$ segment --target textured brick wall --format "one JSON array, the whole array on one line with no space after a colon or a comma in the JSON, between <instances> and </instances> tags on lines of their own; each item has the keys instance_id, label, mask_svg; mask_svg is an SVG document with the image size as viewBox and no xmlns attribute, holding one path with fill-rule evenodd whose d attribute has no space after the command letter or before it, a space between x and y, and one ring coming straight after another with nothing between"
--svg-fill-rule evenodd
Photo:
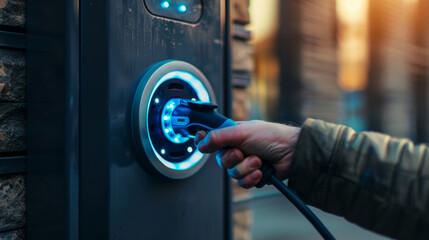
<instances>
[{"instance_id":1,"label":"textured brick wall","mask_svg":"<svg viewBox=\"0 0 429 240\"><path fill-rule=\"evenodd\" d=\"M233 37L231 46L232 52L232 83L233 87L232 91L233 99L232 107L233 113L233 119L236 121L243 121L249 119L249 102L250 98L247 89L250 83L251 74L253 67L251 53L252 55L252 48L248 41L250 40L250 33L244 28L250 21L249 12L248 10L250 2L249 0L232 0L233 7L232 12L232 19L233 23L232 32ZM235 209L233 216L233 238L236 240L247 240L251 239L250 231L252 220L252 213L250 209L244 208L242 209ZM248 191L238 186L237 182L234 179L233 184L234 200L236 201L248 197Z\"/></svg>"},{"instance_id":2,"label":"textured brick wall","mask_svg":"<svg viewBox=\"0 0 429 240\"><path fill-rule=\"evenodd\" d=\"M25 50L11 47L6 44L7 41L1 41L0 50L0 239L12 240L19 239L25 239L25 174L22 169L15 166L22 164L26 149L26 141L25 118L26 109L25 88L25 66L26 62ZM7 38L12 34L18 33L22 35L25 31L25 0L0 0L0 38ZM21 161L19 164L14 161Z\"/></svg>"},{"instance_id":3,"label":"textured brick wall","mask_svg":"<svg viewBox=\"0 0 429 240\"><path fill-rule=\"evenodd\" d=\"M20 29L21 30L25 28L25 1L23 0L0 0L0 25L4 27L8 27L12 30Z\"/></svg>"}]
</instances>

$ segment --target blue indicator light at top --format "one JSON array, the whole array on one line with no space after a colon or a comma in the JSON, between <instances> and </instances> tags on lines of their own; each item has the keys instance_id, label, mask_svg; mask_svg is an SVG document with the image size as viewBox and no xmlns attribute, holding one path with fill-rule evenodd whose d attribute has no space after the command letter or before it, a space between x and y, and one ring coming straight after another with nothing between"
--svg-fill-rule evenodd
<instances>
[{"instance_id":1,"label":"blue indicator light at top","mask_svg":"<svg viewBox=\"0 0 429 240\"><path fill-rule=\"evenodd\" d=\"M161 7L164 8L169 8L170 4L168 1L165 1L161 3Z\"/></svg>"},{"instance_id":2,"label":"blue indicator light at top","mask_svg":"<svg viewBox=\"0 0 429 240\"><path fill-rule=\"evenodd\" d=\"M178 9L179 12L183 13L187 11L187 9L186 5L183 4L179 6Z\"/></svg>"}]
</instances>

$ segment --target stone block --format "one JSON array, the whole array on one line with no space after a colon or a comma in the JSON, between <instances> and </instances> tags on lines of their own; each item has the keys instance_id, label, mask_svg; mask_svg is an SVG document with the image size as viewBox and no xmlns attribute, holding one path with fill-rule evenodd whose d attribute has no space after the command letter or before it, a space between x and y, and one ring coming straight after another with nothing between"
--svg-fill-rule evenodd
<instances>
[{"instance_id":1,"label":"stone block","mask_svg":"<svg viewBox=\"0 0 429 240\"><path fill-rule=\"evenodd\" d=\"M26 125L25 119L26 109L26 104L22 103L0 103L0 152L21 152L26 150L26 131L25 127Z\"/></svg>"},{"instance_id":2,"label":"stone block","mask_svg":"<svg viewBox=\"0 0 429 240\"><path fill-rule=\"evenodd\" d=\"M24 240L25 238L25 230L23 229L19 229L17 230L16 230L0 233L0 239L3 240Z\"/></svg>"},{"instance_id":3,"label":"stone block","mask_svg":"<svg viewBox=\"0 0 429 240\"><path fill-rule=\"evenodd\" d=\"M247 24L250 22L249 9L249 0L233 0L233 9L232 18L234 22L242 23L243 24Z\"/></svg>"},{"instance_id":4,"label":"stone block","mask_svg":"<svg viewBox=\"0 0 429 240\"><path fill-rule=\"evenodd\" d=\"M26 64L25 52L21 50L4 49L0 48L0 102L17 102L21 103L25 102L26 73L25 62Z\"/></svg>"},{"instance_id":5,"label":"stone block","mask_svg":"<svg viewBox=\"0 0 429 240\"><path fill-rule=\"evenodd\" d=\"M253 52L252 47L248 42L240 40L234 39L232 42L232 61L233 59L232 67L232 71L251 72L253 69L253 61L252 56Z\"/></svg>"},{"instance_id":6,"label":"stone block","mask_svg":"<svg viewBox=\"0 0 429 240\"><path fill-rule=\"evenodd\" d=\"M233 97L233 104L232 102L233 110L233 120L238 121L244 121L249 120L250 110L250 98L249 94L246 89L237 88L233 88L233 93L232 91Z\"/></svg>"},{"instance_id":7,"label":"stone block","mask_svg":"<svg viewBox=\"0 0 429 240\"><path fill-rule=\"evenodd\" d=\"M0 232L6 232L11 230L18 229L24 227L25 223L25 177L22 173L18 175L6 175L0 176Z\"/></svg>"},{"instance_id":8,"label":"stone block","mask_svg":"<svg viewBox=\"0 0 429 240\"><path fill-rule=\"evenodd\" d=\"M25 28L25 0L0 0L0 25L11 27L15 27L23 29Z\"/></svg>"}]
</instances>

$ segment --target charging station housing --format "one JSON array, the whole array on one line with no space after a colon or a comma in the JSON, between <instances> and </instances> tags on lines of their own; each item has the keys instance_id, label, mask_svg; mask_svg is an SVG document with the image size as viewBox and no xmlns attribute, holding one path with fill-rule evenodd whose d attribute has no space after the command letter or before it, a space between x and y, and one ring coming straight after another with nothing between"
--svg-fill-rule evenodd
<instances>
[{"instance_id":1,"label":"charging station housing","mask_svg":"<svg viewBox=\"0 0 429 240\"><path fill-rule=\"evenodd\" d=\"M201 0L170 1L170 5L182 12L172 16L155 12L148 7L148 1L121 1L35 0L28 3L28 37L27 41L28 71L28 103L27 228L26 235L30 239L231 239L229 179L211 156L197 171L184 178L160 178L148 172L141 163L142 156L136 148L131 130L132 104L139 81L148 68L163 61L176 60L192 65L207 77L220 112L228 114L229 96L229 1ZM198 15L182 17L189 10ZM163 4L164 1L150 0L151 3ZM190 4L185 9L181 4Z\"/></svg>"}]
</instances>

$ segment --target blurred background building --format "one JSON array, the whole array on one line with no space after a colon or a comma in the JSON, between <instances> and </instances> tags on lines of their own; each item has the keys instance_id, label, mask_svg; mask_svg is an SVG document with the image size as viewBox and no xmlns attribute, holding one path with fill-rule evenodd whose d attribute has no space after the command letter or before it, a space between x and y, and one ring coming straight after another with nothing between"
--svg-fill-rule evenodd
<instances>
[{"instance_id":1,"label":"blurred background building","mask_svg":"<svg viewBox=\"0 0 429 240\"><path fill-rule=\"evenodd\" d=\"M234 110L240 114L240 118L257 119L300 125L307 118L315 118L350 126L359 131L369 130L382 132L398 137L410 138L416 142L429 142L428 121L428 72L429 0L270 0L264 1L258 0L242 1L233 1L249 3L250 24L245 27L251 32L251 45L252 61L251 80L246 92L247 96L239 99L248 99L247 103L237 104L242 100L235 99ZM243 232L243 226L248 228L247 234L235 235L237 239L319 239L318 234L294 208L273 189L265 188L235 194L236 221L236 232ZM341 218L315 210L317 214L338 239L384 239L386 238L361 229ZM242 54L238 47L233 46L233 54Z\"/></svg>"}]
</instances>

